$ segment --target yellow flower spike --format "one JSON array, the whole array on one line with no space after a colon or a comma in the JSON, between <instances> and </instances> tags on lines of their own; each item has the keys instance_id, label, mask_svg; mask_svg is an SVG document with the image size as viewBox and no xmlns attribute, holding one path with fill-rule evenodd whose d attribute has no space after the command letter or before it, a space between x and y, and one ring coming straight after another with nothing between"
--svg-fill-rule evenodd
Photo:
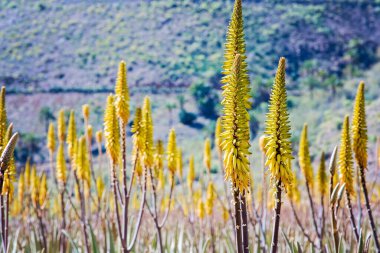
<instances>
[{"instance_id":1,"label":"yellow flower spike","mask_svg":"<svg viewBox=\"0 0 380 253\"><path fill-rule=\"evenodd\" d=\"M2 195L6 195L7 193L11 198L13 194L13 184L10 178L10 177L9 173L5 173L4 176L3 186L2 191Z\"/></svg>"},{"instance_id":2,"label":"yellow flower spike","mask_svg":"<svg viewBox=\"0 0 380 253\"><path fill-rule=\"evenodd\" d=\"M293 180L294 180L293 184L289 185L287 189L287 193L289 198L290 199L296 203L296 204L300 204L301 196L301 194L298 187L299 181L296 174L294 172L293 176Z\"/></svg>"},{"instance_id":3,"label":"yellow flower spike","mask_svg":"<svg viewBox=\"0 0 380 253\"><path fill-rule=\"evenodd\" d=\"M3 147L6 145L5 141L5 137L7 129L7 121L6 102L5 97L6 93L6 89L4 86L1 88L0 95L0 146Z\"/></svg>"},{"instance_id":4,"label":"yellow flower spike","mask_svg":"<svg viewBox=\"0 0 380 253\"><path fill-rule=\"evenodd\" d=\"M160 171L164 169L164 153L165 153L163 141L162 140L158 140L156 143L155 153L154 162L155 160L154 173L154 177L157 177Z\"/></svg>"},{"instance_id":5,"label":"yellow flower spike","mask_svg":"<svg viewBox=\"0 0 380 253\"><path fill-rule=\"evenodd\" d=\"M213 212L214 202L216 198L214 185L211 181L208 185L206 195L206 211L207 215L212 215Z\"/></svg>"},{"instance_id":6,"label":"yellow flower spike","mask_svg":"<svg viewBox=\"0 0 380 253\"><path fill-rule=\"evenodd\" d=\"M250 144L249 115L247 109L249 102L249 88L244 80L246 73L243 72L242 63L243 57L236 55L231 74L228 77L228 81L223 87L223 98L222 102L223 108L222 126L224 131L221 136L223 140L221 144L224 155L225 178L230 179L235 187L242 193L249 188L250 178L249 165L249 160L248 160Z\"/></svg>"},{"instance_id":7,"label":"yellow flower spike","mask_svg":"<svg viewBox=\"0 0 380 253\"><path fill-rule=\"evenodd\" d=\"M39 191L38 197L39 199L39 205L42 206L44 205L46 200L47 200L47 179L45 173L43 173L40 180Z\"/></svg>"},{"instance_id":8,"label":"yellow flower spike","mask_svg":"<svg viewBox=\"0 0 380 253\"><path fill-rule=\"evenodd\" d=\"M367 131L366 117L365 106L365 99L364 92L365 86L364 82L360 82L357 92L356 96L354 109L353 113L352 130L352 141L353 141L352 145L355 156L356 161L360 168L367 168L367 157L368 159L367 150L367 144L368 140Z\"/></svg>"},{"instance_id":9,"label":"yellow flower spike","mask_svg":"<svg viewBox=\"0 0 380 253\"><path fill-rule=\"evenodd\" d=\"M299 147L299 154L298 152L299 160L299 165L304 176L306 180L306 183L309 184L309 185L312 190L314 185L313 174L313 170L310 157L309 150L308 136L307 132L308 128L307 124L304 124L304 126L301 135Z\"/></svg>"},{"instance_id":10,"label":"yellow flower spike","mask_svg":"<svg viewBox=\"0 0 380 253\"><path fill-rule=\"evenodd\" d=\"M64 112L65 113L63 109L61 109L58 113L57 125L58 133L58 138L60 142L64 142L65 141L66 129L65 116Z\"/></svg>"},{"instance_id":11,"label":"yellow flower spike","mask_svg":"<svg viewBox=\"0 0 380 253\"><path fill-rule=\"evenodd\" d=\"M158 175L158 187L157 185L158 190L164 189L166 182L166 180L165 175L163 170L159 170Z\"/></svg>"},{"instance_id":12,"label":"yellow flower spike","mask_svg":"<svg viewBox=\"0 0 380 253\"><path fill-rule=\"evenodd\" d=\"M86 122L88 122L90 114L90 108L88 104L84 104L82 107L82 111L83 117Z\"/></svg>"},{"instance_id":13,"label":"yellow flower spike","mask_svg":"<svg viewBox=\"0 0 380 253\"><path fill-rule=\"evenodd\" d=\"M189 159L189 168L187 178L187 183L190 190L192 189L194 180L195 180L195 172L194 159L194 155L191 155Z\"/></svg>"},{"instance_id":14,"label":"yellow flower spike","mask_svg":"<svg viewBox=\"0 0 380 253\"><path fill-rule=\"evenodd\" d=\"M198 189L200 190L194 191L193 196L193 204L196 204L194 205L198 204L199 200L200 201L202 197L202 189Z\"/></svg>"},{"instance_id":15,"label":"yellow flower spike","mask_svg":"<svg viewBox=\"0 0 380 253\"><path fill-rule=\"evenodd\" d=\"M141 156L145 153L145 149L146 145L145 140L146 135L145 132L145 125L144 121L143 112L141 108L136 108L135 115L131 131L133 134L133 142L135 147L138 151Z\"/></svg>"},{"instance_id":16,"label":"yellow flower spike","mask_svg":"<svg viewBox=\"0 0 380 253\"><path fill-rule=\"evenodd\" d=\"M221 143L222 142L221 135L223 131L222 128L222 121L221 117L219 117L216 122L215 131L215 145L219 155L221 155L222 154Z\"/></svg>"},{"instance_id":17,"label":"yellow flower spike","mask_svg":"<svg viewBox=\"0 0 380 253\"><path fill-rule=\"evenodd\" d=\"M66 162L64 154L64 147L63 143L60 143L59 145L57 154L56 159L56 174L57 182L62 186L64 186L66 182L66 170L67 172Z\"/></svg>"},{"instance_id":18,"label":"yellow flower spike","mask_svg":"<svg viewBox=\"0 0 380 253\"><path fill-rule=\"evenodd\" d=\"M207 185L207 190L206 195L207 199L211 199L213 202L216 198L215 191L215 187L213 183L214 182L209 182L208 187Z\"/></svg>"},{"instance_id":19,"label":"yellow flower spike","mask_svg":"<svg viewBox=\"0 0 380 253\"><path fill-rule=\"evenodd\" d=\"M55 152L56 144L55 135L54 124L51 122L50 122L48 130L47 139L47 147L51 155Z\"/></svg>"},{"instance_id":20,"label":"yellow flower spike","mask_svg":"<svg viewBox=\"0 0 380 253\"><path fill-rule=\"evenodd\" d=\"M205 210L207 215L210 216L213 214L214 202L212 199L208 199L207 197L205 205Z\"/></svg>"},{"instance_id":21,"label":"yellow flower spike","mask_svg":"<svg viewBox=\"0 0 380 253\"><path fill-rule=\"evenodd\" d=\"M349 127L349 117L345 116L344 122L342 128L341 141L339 157L339 161L340 181L345 184L345 188L347 192L351 195L355 195L354 188L354 177L353 164L351 144L350 134Z\"/></svg>"},{"instance_id":22,"label":"yellow flower spike","mask_svg":"<svg viewBox=\"0 0 380 253\"><path fill-rule=\"evenodd\" d=\"M182 181L183 175L183 166L182 153L182 149L180 148L178 148L177 153L177 162L178 174L181 181Z\"/></svg>"},{"instance_id":23,"label":"yellow flower spike","mask_svg":"<svg viewBox=\"0 0 380 253\"><path fill-rule=\"evenodd\" d=\"M211 167L211 143L209 138L208 137L205 141L204 146L204 165L209 173L210 173Z\"/></svg>"},{"instance_id":24,"label":"yellow flower spike","mask_svg":"<svg viewBox=\"0 0 380 253\"><path fill-rule=\"evenodd\" d=\"M177 167L176 160L177 153L176 134L174 129L171 129L169 134L167 148L167 154L168 168L171 174L174 175L176 171Z\"/></svg>"},{"instance_id":25,"label":"yellow flower spike","mask_svg":"<svg viewBox=\"0 0 380 253\"><path fill-rule=\"evenodd\" d=\"M325 154L326 153L322 152L320 160L320 163L318 171L318 189L321 196L322 196L326 195L328 188L328 176L326 171L325 160Z\"/></svg>"},{"instance_id":26,"label":"yellow flower spike","mask_svg":"<svg viewBox=\"0 0 380 253\"><path fill-rule=\"evenodd\" d=\"M203 220L205 216L205 207L204 202L200 199L198 203L198 208L197 212L198 216L201 220Z\"/></svg>"},{"instance_id":27,"label":"yellow flower spike","mask_svg":"<svg viewBox=\"0 0 380 253\"><path fill-rule=\"evenodd\" d=\"M143 167L141 163L141 161L139 158L136 162L136 163L135 167L136 166L135 170L136 168L136 173L139 178L141 178L141 177L143 174Z\"/></svg>"},{"instance_id":28,"label":"yellow flower spike","mask_svg":"<svg viewBox=\"0 0 380 253\"><path fill-rule=\"evenodd\" d=\"M92 125L88 125L87 130L87 135L89 139L90 142L92 142L93 134L93 129Z\"/></svg>"},{"instance_id":29,"label":"yellow flower spike","mask_svg":"<svg viewBox=\"0 0 380 253\"><path fill-rule=\"evenodd\" d=\"M18 201L14 201L12 204L10 212L12 216L18 216L21 212L21 203Z\"/></svg>"},{"instance_id":30,"label":"yellow flower spike","mask_svg":"<svg viewBox=\"0 0 380 253\"><path fill-rule=\"evenodd\" d=\"M119 158L120 152L120 136L119 123L116 115L116 111L114 103L114 97L111 95L109 95L107 101L107 102L104 119L104 127L105 145L106 149L111 161L113 164L117 164Z\"/></svg>"},{"instance_id":31,"label":"yellow flower spike","mask_svg":"<svg viewBox=\"0 0 380 253\"><path fill-rule=\"evenodd\" d=\"M76 128L75 114L73 110L71 110L70 113L69 121L68 125L67 136L66 140L68 151L67 151L70 158L72 160L75 153L74 146L77 139Z\"/></svg>"},{"instance_id":32,"label":"yellow flower spike","mask_svg":"<svg viewBox=\"0 0 380 253\"><path fill-rule=\"evenodd\" d=\"M90 167L86 142L85 137L82 136L78 141L78 146L76 156L76 167L77 175L79 179L84 180L88 183L90 182Z\"/></svg>"},{"instance_id":33,"label":"yellow flower spike","mask_svg":"<svg viewBox=\"0 0 380 253\"><path fill-rule=\"evenodd\" d=\"M103 135L102 130L101 132L100 130L96 132L96 142L99 144L101 144L103 140Z\"/></svg>"},{"instance_id":34,"label":"yellow flower spike","mask_svg":"<svg viewBox=\"0 0 380 253\"><path fill-rule=\"evenodd\" d=\"M35 207L39 202L39 179L37 176L36 168L34 167L33 167L30 178L31 184L31 193L32 201Z\"/></svg>"},{"instance_id":35,"label":"yellow flower spike","mask_svg":"<svg viewBox=\"0 0 380 253\"><path fill-rule=\"evenodd\" d=\"M279 62L273 87L271 93L268 110L269 110L266 117L266 127L265 134L267 137L266 165L270 172L273 185L279 182L287 189L293 182L293 174L291 168L292 151L290 139L291 138L289 116L287 109L287 96L285 84L285 68L286 60L282 57Z\"/></svg>"},{"instance_id":36,"label":"yellow flower spike","mask_svg":"<svg viewBox=\"0 0 380 253\"><path fill-rule=\"evenodd\" d=\"M31 184L31 176L30 163L30 159L28 158L25 165L24 176L24 178L26 189L30 189L29 188Z\"/></svg>"},{"instance_id":37,"label":"yellow flower spike","mask_svg":"<svg viewBox=\"0 0 380 253\"><path fill-rule=\"evenodd\" d=\"M151 105L149 96L144 97L144 102L142 110L143 116L143 120L145 131L145 139L144 137L145 143L145 147L143 156L144 158L144 166L147 168L152 168L154 164L154 152L153 127L153 123L151 111Z\"/></svg>"},{"instance_id":38,"label":"yellow flower spike","mask_svg":"<svg viewBox=\"0 0 380 253\"><path fill-rule=\"evenodd\" d=\"M73 171L76 171L77 167L78 151L79 144L79 140L77 138L74 142L72 149L73 154L73 158L72 156L70 160L71 166Z\"/></svg>"},{"instance_id":39,"label":"yellow flower spike","mask_svg":"<svg viewBox=\"0 0 380 253\"><path fill-rule=\"evenodd\" d=\"M97 177L96 182L98 197L100 199L102 198L105 190L105 184L102 177L98 176L100 177Z\"/></svg>"},{"instance_id":40,"label":"yellow flower spike","mask_svg":"<svg viewBox=\"0 0 380 253\"><path fill-rule=\"evenodd\" d=\"M235 2L233 11L229 25L226 38L224 57L223 72L224 77L222 79L222 83L226 84L230 82L229 77L232 73L232 67L235 60L237 54L241 55L241 66L240 64L241 82L243 87L249 87L249 78L247 69L246 56L246 50L244 34L244 25L242 11L242 0L236 0ZM250 107L247 102L246 106Z\"/></svg>"},{"instance_id":41,"label":"yellow flower spike","mask_svg":"<svg viewBox=\"0 0 380 253\"><path fill-rule=\"evenodd\" d=\"M128 83L127 85L127 80L126 63L122 60L119 65L118 73L115 88L115 104L117 116L118 116L124 125L128 123L129 115L130 117L129 105L130 101Z\"/></svg>"},{"instance_id":42,"label":"yellow flower spike","mask_svg":"<svg viewBox=\"0 0 380 253\"><path fill-rule=\"evenodd\" d=\"M25 184L24 182L25 178L24 173L21 173L19 179L17 188L18 192L18 201L16 201L20 203L23 204L24 194Z\"/></svg>"},{"instance_id":43,"label":"yellow flower spike","mask_svg":"<svg viewBox=\"0 0 380 253\"><path fill-rule=\"evenodd\" d=\"M225 224L228 220L229 218L229 213L227 209L228 208L222 207L223 211L223 220Z\"/></svg>"}]
</instances>

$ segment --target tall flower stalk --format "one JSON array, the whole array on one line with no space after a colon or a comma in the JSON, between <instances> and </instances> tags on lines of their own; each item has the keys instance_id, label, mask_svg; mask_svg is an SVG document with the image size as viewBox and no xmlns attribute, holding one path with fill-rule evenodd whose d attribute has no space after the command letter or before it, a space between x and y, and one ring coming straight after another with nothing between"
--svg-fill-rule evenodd
<instances>
[{"instance_id":1,"label":"tall flower stalk","mask_svg":"<svg viewBox=\"0 0 380 253\"><path fill-rule=\"evenodd\" d=\"M319 248L322 249L323 247L323 238L325 226L325 206L324 202L328 187L328 179L326 171L325 158L325 154L323 151L321 154L319 167L317 175L318 183L318 190L320 197L321 212L320 217L320 233L319 231L320 237L320 241Z\"/></svg>"},{"instance_id":2,"label":"tall flower stalk","mask_svg":"<svg viewBox=\"0 0 380 253\"><path fill-rule=\"evenodd\" d=\"M14 156L14 151L18 138L18 133L12 134L12 124L8 125L5 97L6 92L5 87L2 87L0 94L0 150L1 154L0 159L0 212L1 238L3 251L7 253L8 247L8 231L9 207L10 199L13 194L13 185L14 177L16 172Z\"/></svg>"},{"instance_id":3,"label":"tall flower stalk","mask_svg":"<svg viewBox=\"0 0 380 253\"><path fill-rule=\"evenodd\" d=\"M221 146L224 153L224 160L225 178L230 180L232 184L234 200L236 247L237 252L248 252L248 237L248 224L243 222L247 220L247 210L245 196L249 188L250 178L248 157L249 153L249 115L247 111L250 106L249 100L250 86L249 78L247 69L243 14L242 13L242 0L235 0L234 6L227 33L224 53L223 76L222 80L223 88L223 99L222 103L223 107L222 125L223 131L221 135L222 141Z\"/></svg>"},{"instance_id":4,"label":"tall flower stalk","mask_svg":"<svg viewBox=\"0 0 380 253\"><path fill-rule=\"evenodd\" d=\"M76 182L79 196L81 211L81 217L82 229L84 237L85 247L87 253L90 252L89 240L87 228L86 202L86 197L84 193L86 185L90 188L90 182L91 178L90 169L90 164L89 160L88 155L86 140L84 136L77 140L76 147L75 160L74 175Z\"/></svg>"},{"instance_id":5,"label":"tall flower stalk","mask_svg":"<svg viewBox=\"0 0 380 253\"><path fill-rule=\"evenodd\" d=\"M373 216L367 189L366 182L366 177L365 173L367 168L367 144L368 140L367 131L366 117L365 106L365 97L364 92L365 86L364 82L360 82L357 92L356 96L354 109L353 114L352 132L353 144L353 150L355 155L355 159L360 171L361 186L365 197L366 207L370 221L370 223L377 252L380 252L380 244L377 235L376 225Z\"/></svg>"},{"instance_id":6,"label":"tall flower stalk","mask_svg":"<svg viewBox=\"0 0 380 253\"><path fill-rule=\"evenodd\" d=\"M145 147L145 129L142 118L142 113L140 108L136 108L136 114L132 128L134 135L134 163L128 186L126 171L126 143L125 130L120 129L126 126L127 120L126 113L129 118L129 110L125 112L125 102L127 101L120 98L120 94L126 94L120 92L118 84L122 83L118 78L116 90L118 95L110 95L108 96L104 119L104 130L105 144L111 167L111 182L114 198L114 208L116 215L117 230L121 241L122 252L127 253L133 250L142 221L144 211L146 191L146 170L142 171L144 182L142 188L142 198L134 232L131 236L130 242L128 244L129 221L128 223L129 213L129 207L131 196L132 188L137 168L141 165L140 163L143 158ZM119 181L117 177L116 169L119 162L120 154L122 157L122 191L120 190ZM119 70L119 78L121 75L121 80L125 80ZM120 215L120 207L123 212L123 216ZM121 67L122 73L125 68Z\"/></svg>"},{"instance_id":7,"label":"tall flower stalk","mask_svg":"<svg viewBox=\"0 0 380 253\"><path fill-rule=\"evenodd\" d=\"M353 163L351 141L349 127L349 117L345 116L342 129L340 150L339 159L340 181L345 184L345 189L347 204L349 210L351 222L355 238L359 242L359 233L356 224L355 219L352 208L351 198L354 194L354 179Z\"/></svg>"},{"instance_id":8,"label":"tall flower stalk","mask_svg":"<svg viewBox=\"0 0 380 253\"><path fill-rule=\"evenodd\" d=\"M170 177L170 187L169 198L165 207L165 211L164 215L160 220L159 216L158 197L158 188L157 181L161 179L155 178L152 168L148 167L148 170L150 178L152 191L152 201L151 205L147 204L148 209L150 214L153 219L156 228L158 244L160 252L163 253L164 251L162 236L162 230L168 218L169 213L171 208L172 198L174 188L175 174L178 169L178 150L176 142L176 137L175 130L172 128L169 134L167 147L166 156ZM150 111L150 107L145 106L144 110L146 115L146 119L151 117ZM163 166L157 166L160 170L157 174L163 176ZM164 186L162 181L160 189L165 190ZM190 187L192 187L192 182L190 182ZM150 122L148 119L144 122ZM150 144L150 141L145 142Z\"/></svg>"},{"instance_id":9,"label":"tall flower stalk","mask_svg":"<svg viewBox=\"0 0 380 253\"><path fill-rule=\"evenodd\" d=\"M314 177L313 168L311 164L311 160L309 151L308 134L308 126L309 125L305 124L304 125L301 135L299 147L299 165L303 174L304 174L306 187L308 195L308 197L311 209L310 208L314 227L319 240L321 240L321 235L320 235L318 227L316 218L316 214L314 204L312 197L312 191L314 187Z\"/></svg>"},{"instance_id":10,"label":"tall flower stalk","mask_svg":"<svg viewBox=\"0 0 380 253\"><path fill-rule=\"evenodd\" d=\"M235 58L234 64L232 66L233 70L229 76L229 82L223 86L223 94L224 98L222 102L223 108L222 126L224 131L221 135L223 139L221 145L224 155L225 178L230 180L232 183L234 199L234 206L236 242L236 248L237 252L244 252L248 250L248 238L247 234L243 237L243 228L247 228L247 224L242 222L247 218L242 216L247 216L246 205L244 205L245 213L242 209L242 205L241 197L245 198L245 192L248 191L250 182L249 165L248 155L250 154L248 150L250 146L249 139L249 115L247 109L249 94L249 89L244 83L242 78L244 75L241 71L241 67L242 57L238 54Z\"/></svg>"},{"instance_id":11,"label":"tall flower stalk","mask_svg":"<svg viewBox=\"0 0 380 253\"><path fill-rule=\"evenodd\" d=\"M275 189L275 213L273 231L271 249L271 253L276 253L278 250L278 237L282 199L282 191L291 187L293 180L293 173L291 170L291 166L292 152L290 138L291 138L289 116L287 108L287 96L285 84L285 69L286 61L284 57L280 58L273 86L270 97L268 112L266 118L266 128L265 133L267 137L266 152L266 164L271 175L271 179L272 185Z\"/></svg>"},{"instance_id":12,"label":"tall flower stalk","mask_svg":"<svg viewBox=\"0 0 380 253\"><path fill-rule=\"evenodd\" d=\"M127 175L127 164L126 157L127 159L126 140L126 126L128 122L130 114L129 107L130 99L129 94L129 90L127 80L126 63L122 60L119 65L115 87L115 104L116 114L118 118L119 124L119 129L121 138L121 142L122 178L122 190L124 198L123 200L124 204L123 211L123 216L124 222L128 220L128 205L124 203L129 202L128 196ZM125 223L122 238L125 248L127 244L127 240L126 236L128 232L128 225L129 224Z\"/></svg>"},{"instance_id":13,"label":"tall flower stalk","mask_svg":"<svg viewBox=\"0 0 380 253\"><path fill-rule=\"evenodd\" d=\"M55 174L54 161L54 153L56 149L56 136L53 122L50 122L47 135L46 146L48 148L49 154L49 160L52 173L53 174ZM55 182L57 183L56 180Z\"/></svg>"},{"instance_id":14,"label":"tall flower stalk","mask_svg":"<svg viewBox=\"0 0 380 253\"><path fill-rule=\"evenodd\" d=\"M56 160L56 179L59 187L59 191L61 204L61 211L62 221L61 225L60 242L60 252L62 253L66 252L66 246L65 237L62 231L66 229L66 223L65 202L65 194L64 196L66 186L66 182L67 178L66 171L67 171L65 158L64 153L64 148L63 143L60 143L58 148Z\"/></svg>"}]
</instances>

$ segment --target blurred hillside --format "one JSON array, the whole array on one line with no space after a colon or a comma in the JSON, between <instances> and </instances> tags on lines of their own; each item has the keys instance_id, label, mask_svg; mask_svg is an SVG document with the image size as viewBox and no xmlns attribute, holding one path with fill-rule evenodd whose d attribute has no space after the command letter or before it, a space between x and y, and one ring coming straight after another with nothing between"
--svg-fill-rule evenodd
<instances>
[{"instance_id":1,"label":"blurred hillside","mask_svg":"<svg viewBox=\"0 0 380 253\"><path fill-rule=\"evenodd\" d=\"M232 7L232 1L159 0L155 1L95 1L1 1L0 24L0 82L7 84L9 91L22 92L76 90L106 90L112 88L114 81L114 70L120 58L128 62L130 84L134 86L183 87L198 81L206 82L218 86L220 69L222 62L225 34ZM374 63L377 49L380 42L380 8L378 4L356 3L357 1L333 1L324 4L318 1L265 1L246 1L244 10L248 58L252 80L257 84L266 84L273 73L273 67L280 56L286 56L289 62L289 72L294 79L322 70L338 77L368 67Z\"/></svg>"},{"instance_id":2,"label":"blurred hillside","mask_svg":"<svg viewBox=\"0 0 380 253\"><path fill-rule=\"evenodd\" d=\"M0 1L0 82L6 85L8 93L13 93L8 99L10 118L23 136L18 153L18 159L24 160L29 150L42 150L47 122L55 118L55 113L60 107L76 109L79 118L82 104L89 103L92 110L92 123L96 131L102 127L103 108L107 93L113 90L118 62L122 59L127 61L129 83L132 88L132 111L142 101L143 95L150 94L152 98L155 128L158 138L165 138L169 128L173 126L178 130L179 139L191 136L192 143L184 144L185 152L201 148L204 136L212 137L214 122L219 110L220 78L226 29L232 8L232 1L193 0L123 1ZM262 133L271 84L278 58L283 55L289 60L287 69L293 140L297 146L299 133L304 122L309 122L312 141L330 151L338 143L342 117L352 111L352 102L359 80L366 80L367 87L370 145L374 148L375 136L380 134L380 80L379 73L380 37L380 3L365 1L268 1L244 1L244 16L246 31L248 62L252 85L253 105L251 113L253 138ZM35 157L35 161L44 161L47 157ZM317 157L320 151L312 149L313 156ZM254 154L258 151L255 143Z\"/></svg>"}]
</instances>

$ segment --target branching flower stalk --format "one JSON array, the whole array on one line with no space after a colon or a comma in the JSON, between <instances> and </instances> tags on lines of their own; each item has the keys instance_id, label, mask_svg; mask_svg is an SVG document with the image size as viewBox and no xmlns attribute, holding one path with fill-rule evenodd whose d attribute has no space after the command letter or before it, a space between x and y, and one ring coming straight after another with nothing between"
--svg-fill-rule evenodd
<instances>
[{"instance_id":1,"label":"branching flower stalk","mask_svg":"<svg viewBox=\"0 0 380 253\"><path fill-rule=\"evenodd\" d=\"M123 60L119 63L119 67L115 87L115 104L116 114L118 118L120 131L121 141L122 179L122 190L123 198L122 202L124 202L123 211L124 228L122 238L124 246L125 248L127 245L128 221L128 216L129 198L130 194L128 190L127 179L127 164L126 159L127 155L126 144L126 126L128 122L130 114L129 106L130 100L129 89L127 81L127 77L126 64ZM143 152L140 148L136 149L136 160L140 159L138 152ZM134 169L131 181L132 184L135 169ZM136 162L134 166L136 166Z\"/></svg>"},{"instance_id":2,"label":"branching flower stalk","mask_svg":"<svg viewBox=\"0 0 380 253\"><path fill-rule=\"evenodd\" d=\"M164 251L162 237L162 230L167 220L171 207L172 197L174 188L175 174L177 170L177 154L178 150L177 149L175 129L171 129L169 134L166 154L167 164L170 175L170 184L169 201L167 202L167 206L163 217L161 221L159 219L159 212L157 204L158 199L157 198L157 187L152 170L153 169L149 169L149 173L151 182L153 202L152 205L153 209L147 204L149 212L153 219L156 228L160 252L163 253ZM147 118L149 118L150 113L150 109Z\"/></svg>"},{"instance_id":3,"label":"branching flower stalk","mask_svg":"<svg viewBox=\"0 0 380 253\"><path fill-rule=\"evenodd\" d=\"M354 175L352 154L350 133L349 128L349 117L345 116L342 128L341 141L339 159L340 181L345 184L345 189L347 204L350 216L352 227L356 240L359 241L359 232L357 228L351 202L351 196L355 195L354 188L354 183L353 179Z\"/></svg>"},{"instance_id":4,"label":"branching flower stalk","mask_svg":"<svg viewBox=\"0 0 380 253\"><path fill-rule=\"evenodd\" d=\"M279 63L270 97L269 107L266 119L266 128L265 133L267 137L266 152L267 159L265 164L268 168L271 175L272 188L273 186L276 190L275 201L275 213L273 231L271 249L271 253L276 253L278 250L278 237L282 199L282 191L290 188L293 182L293 174L291 170L291 166L292 152L290 139L291 137L290 130L289 115L287 109L287 96L285 84L285 70L286 60L282 57L279 61Z\"/></svg>"},{"instance_id":5,"label":"branching flower stalk","mask_svg":"<svg viewBox=\"0 0 380 253\"><path fill-rule=\"evenodd\" d=\"M356 96L354 109L353 114L352 132L353 144L353 150L355 155L355 159L359 168L361 182L361 186L363 190L364 195L369 219L376 248L378 253L380 252L380 245L379 240L377 234L376 225L373 216L369 198L366 183L366 177L365 173L367 168L367 144L368 140L367 131L366 117L365 106L365 97L364 92L365 86L364 82L360 82L357 92Z\"/></svg>"},{"instance_id":6,"label":"branching flower stalk","mask_svg":"<svg viewBox=\"0 0 380 253\"><path fill-rule=\"evenodd\" d=\"M134 234L133 234L129 243L127 242L128 236L128 222L129 200L130 202L133 183L137 166L142 157L139 155L144 153L144 148L145 142L140 140L134 152L134 164L129 184L129 187L127 184L126 168L122 167L123 185L123 190L121 193L116 174L116 168L119 160L120 154L125 155L127 154L120 151L120 137L125 130L121 131L120 126L121 117L126 121L125 114L119 114L122 112L127 113L121 108L117 108L121 106L120 97L118 101L116 101L114 95L109 95L107 101L104 119L104 130L105 144L111 167L111 177L112 181L111 185L113 190L114 198L114 209L116 213L117 229L121 243L123 253L131 252L135 244L140 227L144 211L146 191L146 178L147 174L145 169L143 174L144 181L142 189L143 193L138 216L135 226ZM132 129L134 136L139 135L144 136L144 128L138 127L137 129L137 125L142 125L142 113L140 108L137 108L133 126ZM121 219L119 207L121 205L123 212L123 216Z\"/></svg>"}]
</instances>

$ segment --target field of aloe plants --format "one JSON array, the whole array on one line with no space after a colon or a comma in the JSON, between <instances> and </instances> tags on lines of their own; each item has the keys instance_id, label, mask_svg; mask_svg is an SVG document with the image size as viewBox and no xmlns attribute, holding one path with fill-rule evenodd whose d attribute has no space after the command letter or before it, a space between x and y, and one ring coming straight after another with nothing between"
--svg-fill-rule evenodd
<instances>
[{"instance_id":1,"label":"field of aloe plants","mask_svg":"<svg viewBox=\"0 0 380 253\"><path fill-rule=\"evenodd\" d=\"M57 120L50 122L46 136L46 146L49 153L49 166L40 168L28 160L25 164L19 164L14 157L14 151L20 136L12 130L18 128L7 120L7 111L13 110L6 102L6 87L1 88L0 101L0 232L1 252L196 252L322 252L329 253L358 252L380 252L379 236L380 202L380 140L378 137L376 150L369 150L368 140L364 81L358 83L356 95L351 102L352 109L342 120L340 143L332 150L320 150L318 168L315 172L311 158L308 128L319 128L305 122L298 144L292 143L292 131L288 106L286 79L286 59L281 56L275 69L265 123L265 134L256 142L252 142L250 136L250 108L252 103L244 29L243 10L241 0L236 0L227 30L221 81L222 85L221 115L216 121L214 139L204 139L204 150L192 149L188 155L177 142L176 129L167 129L167 140L155 139L151 97L146 96L137 108L131 110L126 63L122 60L115 74L116 80L114 92L108 96L104 109L104 128L97 131L90 123L91 109L88 104L83 104L81 115L63 109L57 112ZM250 152L255 145L260 148L261 156L253 157ZM260 161L261 167L252 167L252 160ZM202 157L202 163L195 161L195 157ZM202 168L196 168L196 164L202 164Z\"/></svg>"}]
</instances>

